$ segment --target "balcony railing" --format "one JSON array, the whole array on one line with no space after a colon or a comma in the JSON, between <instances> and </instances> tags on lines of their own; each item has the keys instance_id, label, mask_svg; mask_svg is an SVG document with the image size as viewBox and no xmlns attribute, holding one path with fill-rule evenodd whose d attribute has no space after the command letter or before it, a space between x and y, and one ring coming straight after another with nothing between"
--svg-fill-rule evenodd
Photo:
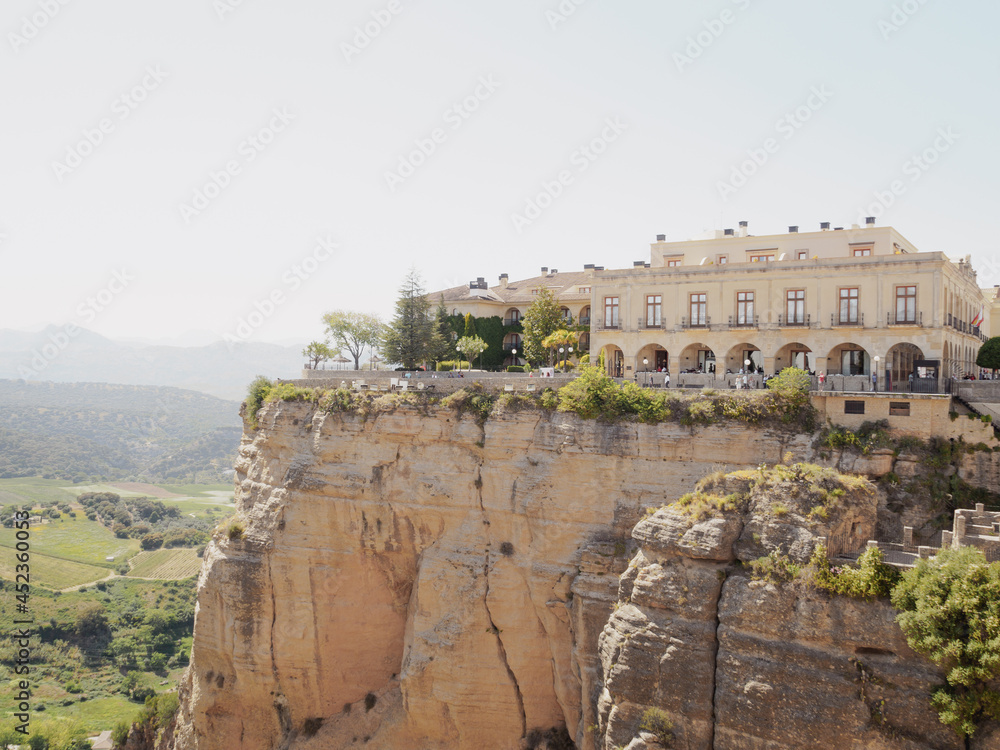
<instances>
[{"instance_id":1,"label":"balcony railing","mask_svg":"<svg viewBox=\"0 0 1000 750\"><path fill-rule=\"evenodd\" d=\"M637 320L637 328L640 330L665 330L665 325L662 319L651 321L646 318L640 317Z\"/></svg>"},{"instance_id":2,"label":"balcony railing","mask_svg":"<svg viewBox=\"0 0 1000 750\"><path fill-rule=\"evenodd\" d=\"M864 313L862 312L860 316L841 318L835 313L831 315L831 327L841 326L850 327L864 327Z\"/></svg>"},{"instance_id":3,"label":"balcony railing","mask_svg":"<svg viewBox=\"0 0 1000 750\"><path fill-rule=\"evenodd\" d=\"M889 312L887 315L887 325L891 326L895 325L898 326L905 325L922 327L922 312L919 312L914 315L901 316L897 317L894 313Z\"/></svg>"},{"instance_id":4,"label":"balcony railing","mask_svg":"<svg viewBox=\"0 0 1000 750\"><path fill-rule=\"evenodd\" d=\"M590 325L591 321L591 316L587 315L588 316L580 316L579 321L578 321L580 325Z\"/></svg>"},{"instance_id":5,"label":"balcony railing","mask_svg":"<svg viewBox=\"0 0 1000 750\"><path fill-rule=\"evenodd\" d=\"M521 318L505 318L502 324L506 327L509 327L519 325L521 322Z\"/></svg>"},{"instance_id":6,"label":"balcony railing","mask_svg":"<svg viewBox=\"0 0 1000 750\"><path fill-rule=\"evenodd\" d=\"M779 314L778 323L779 327L803 327L807 328L811 327L811 314L807 314L803 316L788 316Z\"/></svg>"},{"instance_id":7,"label":"balcony railing","mask_svg":"<svg viewBox=\"0 0 1000 750\"><path fill-rule=\"evenodd\" d=\"M506 352L510 352L514 350L514 349L523 350L520 342L511 342L503 344L503 350Z\"/></svg>"},{"instance_id":8,"label":"balcony railing","mask_svg":"<svg viewBox=\"0 0 1000 750\"><path fill-rule=\"evenodd\" d=\"M615 320L610 322L606 320L603 321L599 320L594 323L593 327L595 331L612 330L620 330L621 328L619 321Z\"/></svg>"},{"instance_id":9,"label":"balcony railing","mask_svg":"<svg viewBox=\"0 0 1000 750\"><path fill-rule=\"evenodd\" d=\"M759 315L755 315L744 319L744 323L734 320L734 316L729 316L729 325L733 328L759 328Z\"/></svg>"},{"instance_id":10,"label":"balcony railing","mask_svg":"<svg viewBox=\"0 0 1000 750\"><path fill-rule=\"evenodd\" d=\"M711 316L705 316L704 320L698 319L696 323L691 321L684 315L681 320L681 329L710 329L711 325Z\"/></svg>"}]
</instances>

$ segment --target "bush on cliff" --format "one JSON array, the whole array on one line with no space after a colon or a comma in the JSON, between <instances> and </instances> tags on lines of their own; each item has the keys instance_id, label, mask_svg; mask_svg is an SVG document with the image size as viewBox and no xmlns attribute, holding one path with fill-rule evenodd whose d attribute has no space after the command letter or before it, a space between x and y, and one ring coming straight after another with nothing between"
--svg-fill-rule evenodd
<instances>
[{"instance_id":1,"label":"bush on cliff","mask_svg":"<svg viewBox=\"0 0 1000 750\"><path fill-rule=\"evenodd\" d=\"M932 702L939 712L940 720L962 737L972 736L979 723L987 719L1000 720L1000 694L990 685L1000 672L1000 563L988 564L979 549L944 550L932 559L921 559L915 568L905 573L891 595L894 606L901 611L897 620L911 647L945 669L947 683L932 691Z\"/></svg>"},{"instance_id":2,"label":"bush on cliff","mask_svg":"<svg viewBox=\"0 0 1000 750\"><path fill-rule=\"evenodd\" d=\"M896 569L884 563L881 551L877 549L868 549L859 556L856 567L847 566L841 567L832 566L827 556L827 548L823 545L817 545L810 562L813 573L813 582L817 587L833 593L871 601L877 598L887 598L892 594L894 586L899 582L900 574Z\"/></svg>"},{"instance_id":3,"label":"bush on cliff","mask_svg":"<svg viewBox=\"0 0 1000 750\"><path fill-rule=\"evenodd\" d=\"M264 401L268 394L271 387L271 381L263 376L257 376L248 387L248 392L246 400L246 413L247 419L251 426L256 429L257 425L257 414Z\"/></svg>"}]
</instances>

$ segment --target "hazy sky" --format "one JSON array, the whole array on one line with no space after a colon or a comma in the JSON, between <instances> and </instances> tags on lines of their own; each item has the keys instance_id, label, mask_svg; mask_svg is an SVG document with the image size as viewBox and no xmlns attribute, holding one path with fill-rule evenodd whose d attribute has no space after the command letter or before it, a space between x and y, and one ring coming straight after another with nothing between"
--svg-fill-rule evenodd
<instances>
[{"instance_id":1,"label":"hazy sky","mask_svg":"<svg viewBox=\"0 0 1000 750\"><path fill-rule=\"evenodd\" d=\"M821 220L848 227L870 213L898 229L921 250L972 255L983 285L1000 284L995 180L1000 168L998 81L1000 5L984 0L837 0L717 0L710 2L567 0L320 2L316 0L6 0L0 13L0 99L5 109L0 125L0 328L27 329L74 322L108 336L162 339L197 329L263 341L318 338L322 312L339 307L390 314L402 276L415 265L430 291L507 271L512 279L535 275L541 265L572 271L587 262L622 268L647 257L658 232L675 241L747 220L752 234L817 229Z\"/></svg>"}]
</instances>

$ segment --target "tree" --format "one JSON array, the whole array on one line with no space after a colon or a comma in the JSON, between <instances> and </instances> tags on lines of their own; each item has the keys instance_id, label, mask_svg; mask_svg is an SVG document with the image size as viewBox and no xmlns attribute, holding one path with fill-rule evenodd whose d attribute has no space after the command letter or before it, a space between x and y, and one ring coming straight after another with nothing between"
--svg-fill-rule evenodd
<instances>
[{"instance_id":1,"label":"tree","mask_svg":"<svg viewBox=\"0 0 1000 750\"><path fill-rule=\"evenodd\" d=\"M995 371L1000 368L1000 336L995 336L987 340L980 348L977 356L976 363L979 367L987 368Z\"/></svg>"},{"instance_id":2,"label":"tree","mask_svg":"<svg viewBox=\"0 0 1000 750\"><path fill-rule=\"evenodd\" d=\"M464 337L473 337L477 336L477 333L475 319L471 313L466 313L464 321Z\"/></svg>"},{"instance_id":3,"label":"tree","mask_svg":"<svg viewBox=\"0 0 1000 750\"><path fill-rule=\"evenodd\" d=\"M378 315L349 311L336 310L325 314L322 319L327 328L329 338L341 350L346 350L354 359L354 369L358 371L360 360L366 347L374 350L378 345L384 329L384 325Z\"/></svg>"},{"instance_id":4,"label":"tree","mask_svg":"<svg viewBox=\"0 0 1000 750\"><path fill-rule=\"evenodd\" d=\"M313 341L302 351L302 355L307 358L311 369L318 369L319 365L333 357L334 353L330 348L327 343L323 342Z\"/></svg>"},{"instance_id":5,"label":"tree","mask_svg":"<svg viewBox=\"0 0 1000 750\"><path fill-rule=\"evenodd\" d=\"M488 345L484 340L477 336L465 336L458 340L456 344L456 349L464 355L469 362L471 370L473 359L487 349Z\"/></svg>"},{"instance_id":6,"label":"tree","mask_svg":"<svg viewBox=\"0 0 1000 750\"><path fill-rule=\"evenodd\" d=\"M897 620L911 648L945 669L946 683L932 691L932 704L938 709L941 722L949 726L961 737L971 736L981 721L988 719L1000 720L1000 694L990 686L1000 671L1000 564L987 564L981 551L970 547L943 551L933 558L918 560L916 567L904 573L892 596L892 604L901 611Z\"/></svg>"},{"instance_id":7,"label":"tree","mask_svg":"<svg viewBox=\"0 0 1000 750\"><path fill-rule=\"evenodd\" d=\"M419 272L413 267L408 273L400 289L400 296L396 303L394 318L385 330L382 340L383 353L388 360L401 363L405 369L415 369L422 362L432 359L438 348L438 332L435 318L430 315L430 303L426 296Z\"/></svg>"},{"instance_id":8,"label":"tree","mask_svg":"<svg viewBox=\"0 0 1000 750\"><path fill-rule=\"evenodd\" d=\"M435 314L436 337L434 350L431 356L432 362L436 363L454 358L453 330L449 322L449 314L442 294L439 301Z\"/></svg>"},{"instance_id":9,"label":"tree","mask_svg":"<svg viewBox=\"0 0 1000 750\"><path fill-rule=\"evenodd\" d=\"M568 358L568 348L578 342L579 334L578 332L560 328L548 335L542 342L545 347L554 352L561 347L566 348L566 353L563 359L563 367L565 371Z\"/></svg>"},{"instance_id":10,"label":"tree","mask_svg":"<svg viewBox=\"0 0 1000 750\"><path fill-rule=\"evenodd\" d=\"M159 549L163 544L164 539L163 534L156 532L151 532L142 536L140 543L143 550L152 550Z\"/></svg>"},{"instance_id":11,"label":"tree","mask_svg":"<svg viewBox=\"0 0 1000 750\"><path fill-rule=\"evenodd\" d=\"M523 333L524 357L532 364L537 365L546 361L548 357L548 351L544 343L545 338L561 327L563 322L561 316L560 307L551 291L543 287L539 292L536 298L528 308L523 319Z\"/></svg>"}]
</instances>

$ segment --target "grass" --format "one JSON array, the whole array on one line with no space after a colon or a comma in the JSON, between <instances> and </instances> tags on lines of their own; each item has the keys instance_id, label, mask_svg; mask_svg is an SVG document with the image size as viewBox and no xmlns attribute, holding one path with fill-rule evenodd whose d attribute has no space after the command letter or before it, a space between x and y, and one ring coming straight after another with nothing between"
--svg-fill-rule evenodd
<instances>
[{"instance_id":1,"label":"grass","mask_svg":"<svg viewBox=\"0 0 1000 750\"><path fill-rule=\"evenodd\" d=\"M105 568L112 569L124 559L130 557L140 549L138 540L116 538L110 530L80 515L75 520L63 515L62 519L30 527L30 541L32 555L41 554ZM15 529L0 529L0 546L15 547ZM108 556L116 557L114 562L105 561Z\"/></svg>"},{"instance_id":2,"label":"grass","mask_svg":"<svg viewBox=\"0 0 1000 750\"><path fill-rule=\"evenodd\" d=\"M9 478L0 480L0 504L23 504L27 503L36 504L44 502L49 503L53 501L64 502L72 502L78 494L84 492L83 486L66 488L66 480L51 480L31 478Z\"/></svg>"},{"instance_id":3,"label":"grass","mask_svg":"<svg viewBox=\"0 0 1000 750\"><path fill-rule=\"evenodd\" d=\"M107 568L88 565L47 556L32 551L30 559L30 585L58 590L99 580L107 577L110 572ZM15 549L0 547L0 578L11 581L15 580Z\"/></svg>"},{"instance_id":4,"label":"grass","mask_svg":"<svg viewBox=\"0 0 1000 750\"><path fill-rule=\"evenodd\" d=\"M197 557L195 550L190 548L176 548L142 552L129 561L132 566L128 574L129 577L151 578L167 580L178 580L197 575L201 567L201 559Z\"/></svg>"}]
</instances>

